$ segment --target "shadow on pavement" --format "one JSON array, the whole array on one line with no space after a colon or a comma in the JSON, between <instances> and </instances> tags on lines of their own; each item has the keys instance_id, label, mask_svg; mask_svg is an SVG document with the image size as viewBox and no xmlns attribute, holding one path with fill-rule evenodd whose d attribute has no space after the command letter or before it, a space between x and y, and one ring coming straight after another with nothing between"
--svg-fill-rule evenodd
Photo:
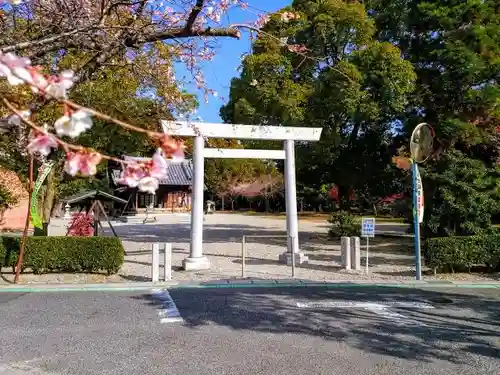
<instances>
[{"instance_id":1,"label":"shadow on pavement","mask_svg":"<svg viewBox=\"0 0 500 375\"><path fill-rule=\"evenodd\" d=\"M467 294L464 290L426 290L376 286L358 287L340 287L329 289L318 287L288 288L252 288L174 289L169 291L188 327L195 327L211 324L229 327L233 329L280 334L288 333L319 336L327 340L341 341L350 346L373 353L412 360L431 361L438 359L460 364L465 362L465 356L472 354L500 359L500 291L492 289L483 296ZM361 308L298 308L296 302L332 301L331 300L383 303L393 301L411 301L431 304L435 309L396 308L392 309L418 323L405 325ZM149 294L133 298L141 298L154 305L160 303Z\"/></svg>"}]
</instances>

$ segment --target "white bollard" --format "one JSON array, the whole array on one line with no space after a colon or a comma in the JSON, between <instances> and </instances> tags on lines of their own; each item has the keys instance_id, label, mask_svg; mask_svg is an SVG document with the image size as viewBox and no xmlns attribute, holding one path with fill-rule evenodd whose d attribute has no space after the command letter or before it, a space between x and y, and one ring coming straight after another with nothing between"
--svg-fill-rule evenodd
<instances>
[{"instance_id":1,"label":"white bollard","mask_svg":"<svg viewBox=\"0 0 500 375\"><path fill-rule=\"evenodd\" d=\"M172 244L170 243L165 243L164 252L164 281L168 281L172 279Z\"/></svg>"},{"instance_id":2,"label":"white bollard","mask_svg":"<svg viewBox=\"0 0 500 375\"><path fill-rule=\"evenodd\" d=\"M152 282L158 282L159 280L159 245L160 244L156 243L152 245L152 259L151 272L151 276Z\"/></svg>"},{"instance_id":3,"label":"white bollard","mask_svg":"<svg viewBox=\"0 0 500 375\"><path fill-rule=\"evenodd\" d=\"M350 270L351 268L351 256L350 241L350 237L341 237L341 259L342 265L346 270Z\"/></svg>"},{"instance_id":4,"label":"white bollard","mask_svg":"<svg viewBox=\"0 0 500 375\"><path fill-rule=\"evenodd\" d=\"M351 240L351 266L353 270L360 270L361 268L360 255L361 257L360 248L360 238L358 237L352 237Z\"/></svg>"}]
</instances>

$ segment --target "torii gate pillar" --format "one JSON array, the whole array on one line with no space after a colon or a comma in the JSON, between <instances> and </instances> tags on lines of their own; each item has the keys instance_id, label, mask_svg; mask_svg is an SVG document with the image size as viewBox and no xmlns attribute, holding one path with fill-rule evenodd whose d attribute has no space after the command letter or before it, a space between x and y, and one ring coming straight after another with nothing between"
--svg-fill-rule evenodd
<instances>
[{"instance_id":1,"label":"torii gate pillar","mask_svg":"<svg viewBox=\"0 0 500 375\"><path fill-rule=\"evenodd\" d=\"M210 264L208 258L203 255L203 224L204 212L203 208L204 198L204 138L200 135L196 135L193 141L193 178L192 197L191 220L191 230L190 253L189 257L183 260L183 268L186 270L201 270L210 268Z\"/></svg>"},{"instance_id":2,"label":"torii gate pillar","mask_svg":"<svg viewBox=\"0 0 500 375\"><path fill-rule=\"evenodd\" d=\"M194 136L193 149L193 190L191 218L191 232L190 255L183 262L183 269L188 270L201 270L210 268L209 260L203 253L203 224L204 212L203 208L204 186L204 157L226 158L285 159L286 218L286 222L288 238L287 243L287 251L279 256L280 261L290 264L294 255L296 264L307 262L308 258L300 251L298 235L297 201L296 194L295 161L295 146L294 141L316 141L320 138L322 129L318 128L241 125L162 121L164 133L180 136ZM204 137L211 138L279 140L284 141L284 150L220 149L204 149Z\"/></svg>"}]
</instances>

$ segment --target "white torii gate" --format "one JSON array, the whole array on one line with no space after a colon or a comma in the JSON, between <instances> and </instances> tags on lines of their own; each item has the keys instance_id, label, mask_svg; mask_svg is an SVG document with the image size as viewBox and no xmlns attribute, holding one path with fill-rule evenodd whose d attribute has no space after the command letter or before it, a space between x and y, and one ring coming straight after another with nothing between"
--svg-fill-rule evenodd
<instances>
[{"instance_id":1,"label":"white torii gate","mask_svg":"<svg viewBox=\"0 0 500 375\"><path fill-rule=\"evenodd\" d=\"M193 148L193 195L192 200L190 256L183 261L183 269L188 270L199 270L211 268L207 257L203 256L204 176L204 158L243 158L266 159L285 159L286 217L288 240L286 253L280 255L280 259L288 263L293 253L299 264L308 260L299 250L295 168L295 141L319 141L322 132L322 128L268 126L264 125L247 125L177 121L161 121L163 131L167 134L186 137L194 137ZM284 141L284 150L229 149L209 148L204 147L204 138L247 139L255 139L275 141ZM292 244L290 237L295 239Z\"/></svg>"}]
</instances>

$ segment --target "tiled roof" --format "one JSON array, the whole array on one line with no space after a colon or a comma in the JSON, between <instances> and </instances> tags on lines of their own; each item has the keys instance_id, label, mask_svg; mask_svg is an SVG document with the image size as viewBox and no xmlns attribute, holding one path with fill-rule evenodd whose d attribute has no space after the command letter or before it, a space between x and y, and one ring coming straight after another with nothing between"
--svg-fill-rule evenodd
<instances>
[{"instance_id":1,"label":"tiled roof","mask_svg":"<svg viewBox=\"0 0 500 375\"><path fill-rule=\"evenodd\" d=\"M159 181L160 185L181 186L192 186L193 170L191 161L186 161L173 163L170 159L167 159L168 167L167 173L167 177ZM124 156L123 159L129 161L137 161L137 162L150 160L149 158L135 157L128 156ZM121 170L113 170L112 173L113 182L116 182L120 178Z\"/></svg>"}]
</instances>

